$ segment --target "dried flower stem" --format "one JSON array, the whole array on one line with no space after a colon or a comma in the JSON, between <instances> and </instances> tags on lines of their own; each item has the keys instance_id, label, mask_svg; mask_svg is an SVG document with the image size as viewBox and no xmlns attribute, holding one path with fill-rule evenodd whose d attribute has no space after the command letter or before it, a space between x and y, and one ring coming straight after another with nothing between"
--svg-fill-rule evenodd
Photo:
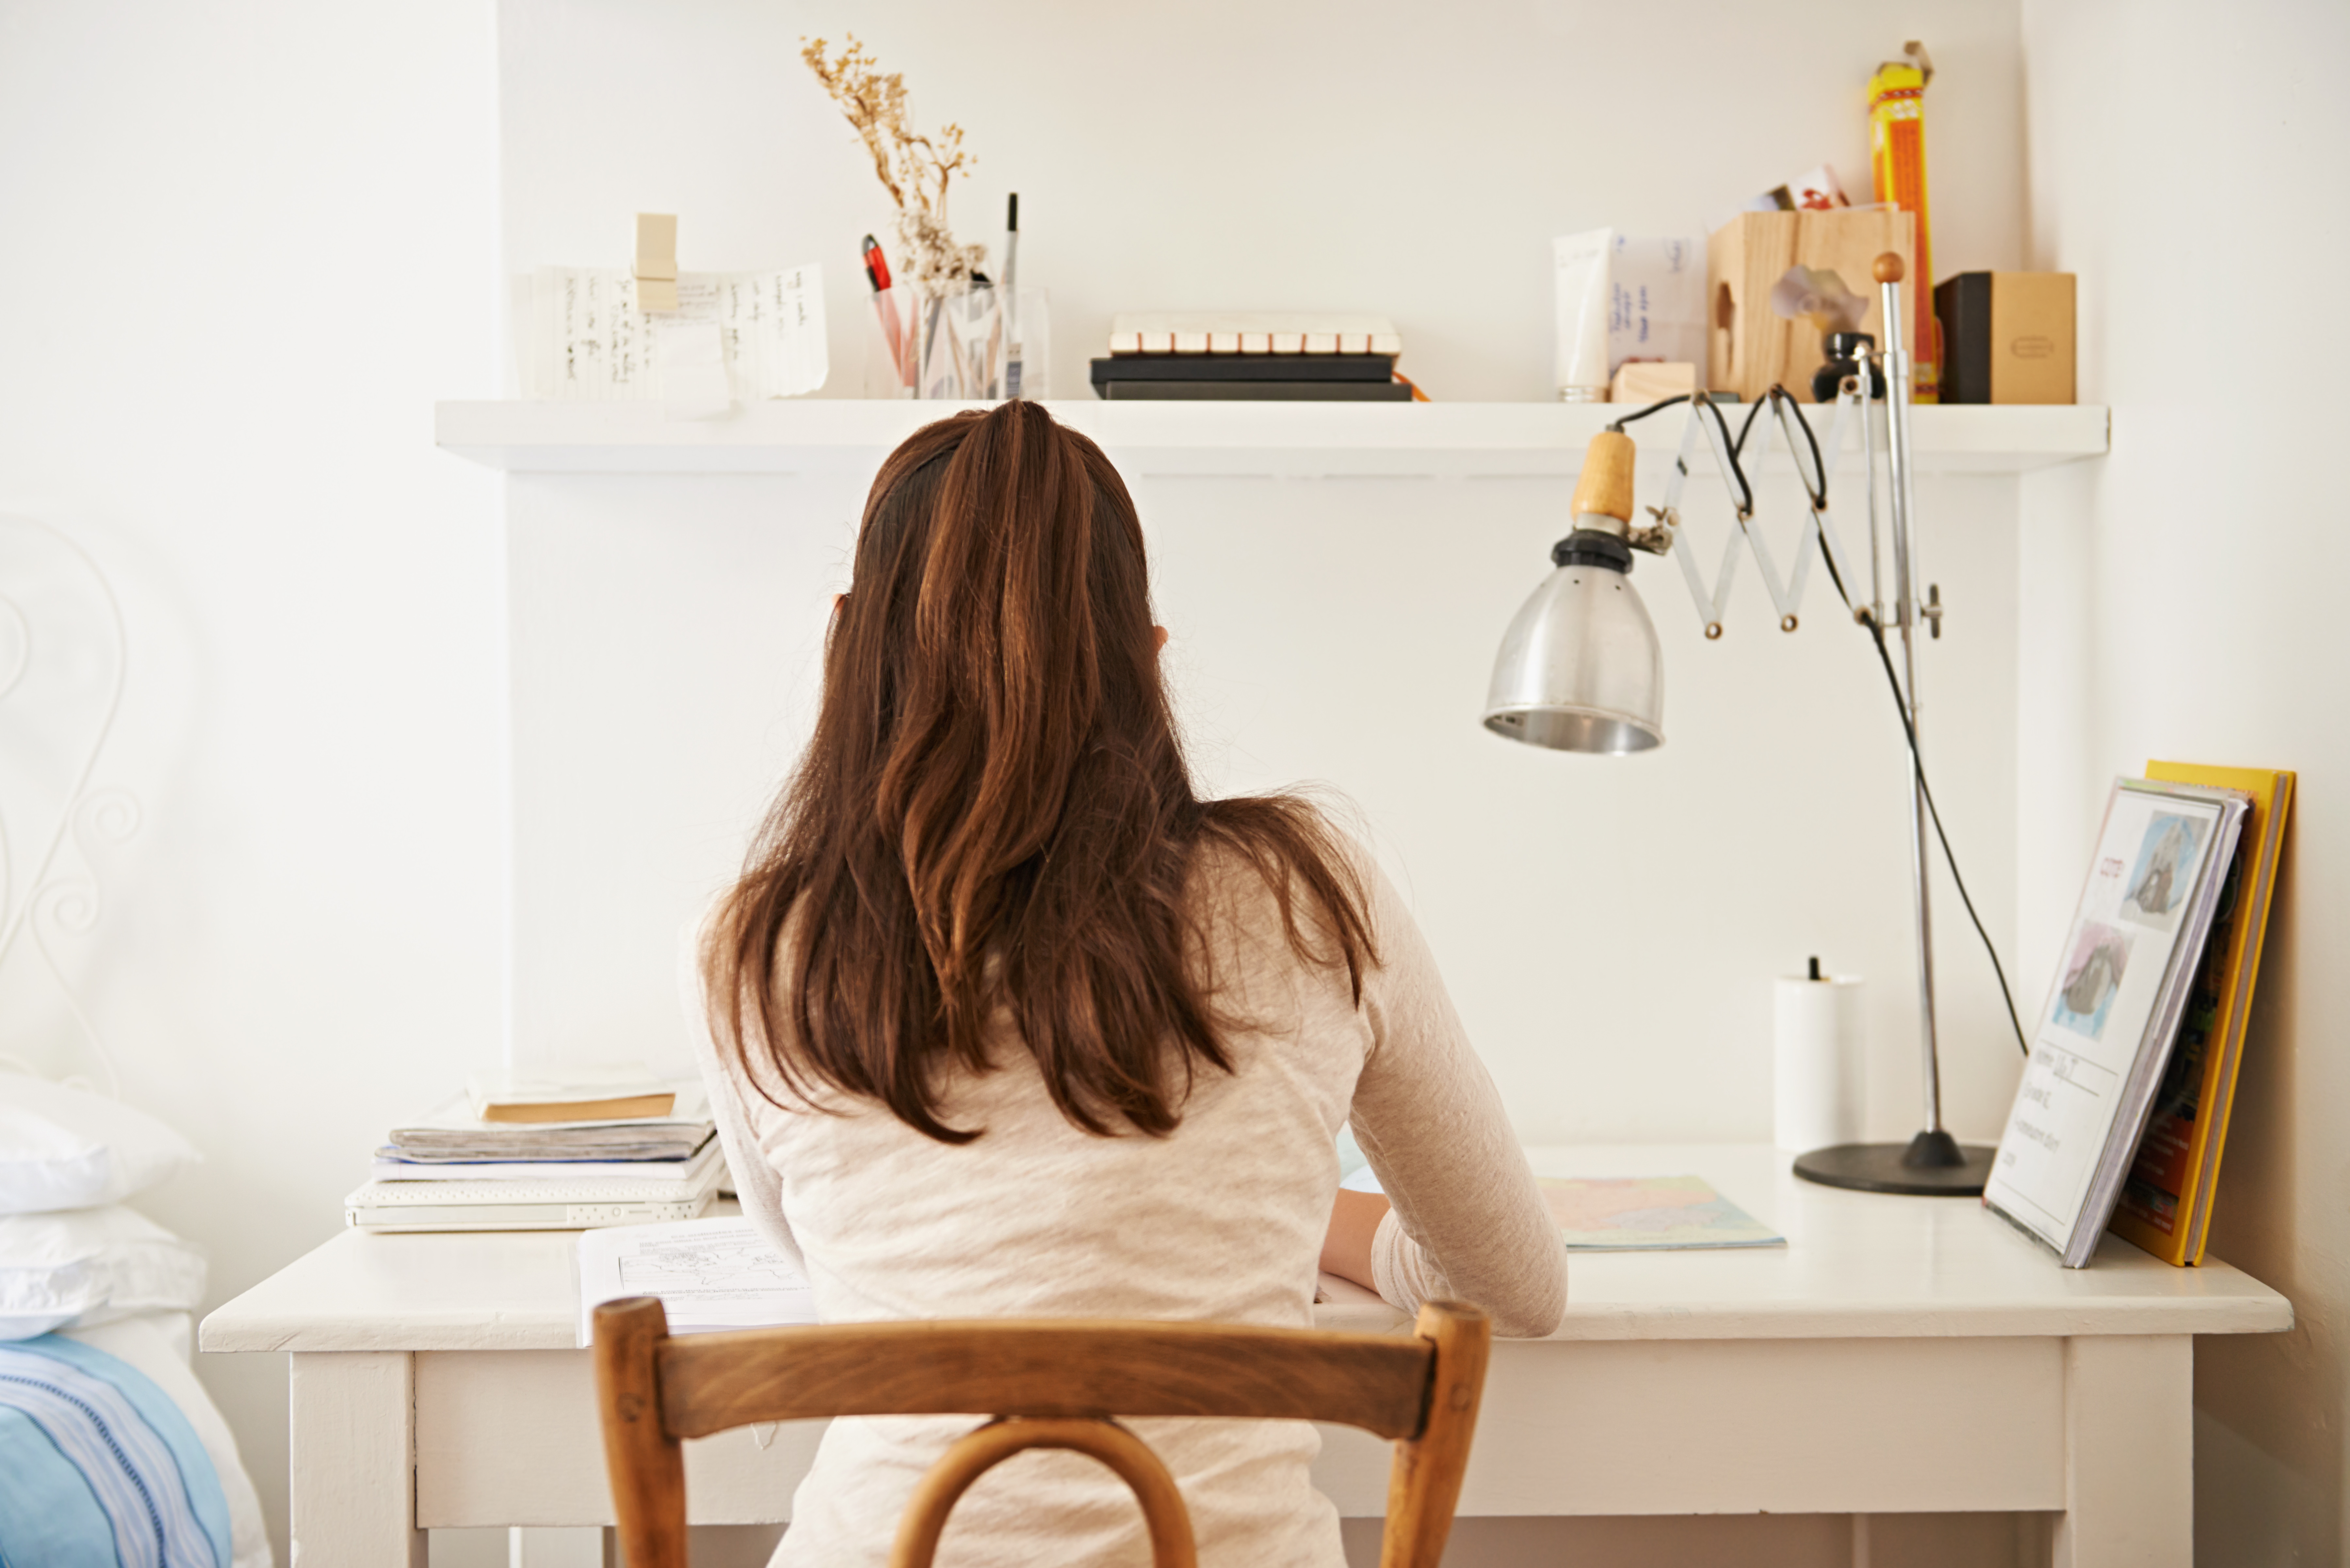
<instances>
[{"instance_id":1,"label":"dried flower stem","mask_svg":"<svg viewBox=\"0 0 2350 1568\"><path fill-rule=\"evenodd\" d=\"M898 212L898 230L903 251L900 276L928 295L953 294L968 287L972 273L984 258L985 246L957 244L947 223L948 192L952 177L975 162L975 156L962 151L962 129L949 122L933 140L912 130L908 122L908 98L901 73L881 73L877 58L851 34L837 57L830 56L826 39L803 40L802 57L858 133Z\"/></svg>"}]
</instances>

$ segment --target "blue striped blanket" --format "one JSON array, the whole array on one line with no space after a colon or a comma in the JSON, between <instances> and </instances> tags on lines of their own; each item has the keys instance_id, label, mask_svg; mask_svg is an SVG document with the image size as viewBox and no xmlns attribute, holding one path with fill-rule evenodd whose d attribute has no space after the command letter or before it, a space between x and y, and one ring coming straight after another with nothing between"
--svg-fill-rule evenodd
<instances>
[{"instance_id":1,"label":"blue striped blanket","mask_svg":"<svg viewBox=\"0 0 2350 1568\"><path fill-rule=\"evenodd\" d=\"M219 1476L183 1414L151 1380L120 1359L68 1339L51 1334L0 1344L0 1568L229 1568L232 1559L229 1512Z\"/></svg>"}]
</instances>

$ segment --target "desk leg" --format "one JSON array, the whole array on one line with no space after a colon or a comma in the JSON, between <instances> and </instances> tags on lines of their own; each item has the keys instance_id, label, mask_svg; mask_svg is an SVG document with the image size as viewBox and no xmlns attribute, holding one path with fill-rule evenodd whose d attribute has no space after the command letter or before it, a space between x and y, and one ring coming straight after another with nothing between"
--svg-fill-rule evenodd
<instances>
[{"instance_id":1,"label":"desk leg","mask_svg":"<svg viewBox=\"0 0 2350 1568\"><path fill-rule=\"evenodd\" d=\"M2054 1526L2054 1568L2190 1568L2193 1554L2192 1338L2187 1335L2104 1335L2066 1340L2066 1511Z\"/></svg>"},{"instance_id":2,"label":"desk leg","mask_svg":"<svg viewBox=\"0 0 2350 1568\"><path fill-rule=\"evenodd\" d=\"M296 1353L290 1356L291 1522L293 1568L428 1568L428 1533L416 1527L412 1358L405 1352Z\"/></svg>"}]
</instances>

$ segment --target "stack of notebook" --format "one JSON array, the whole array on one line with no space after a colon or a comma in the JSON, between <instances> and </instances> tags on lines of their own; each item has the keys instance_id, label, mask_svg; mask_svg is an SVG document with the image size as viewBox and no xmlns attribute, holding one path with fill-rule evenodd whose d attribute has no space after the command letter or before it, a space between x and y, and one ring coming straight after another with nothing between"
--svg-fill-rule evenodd
<instances>
[{"instance_id":1,"label":"stack of notebook","mask_svg":"<svg viewBox=\"0 0 2350 1568\"><path fill-rule=\"evenodd\" d=\"M634 1070L578 1069L555 1079L518 1080L509 1074L477 1079L463 1096L413 1122L392 1129L376 1155L370 1180L346 1198L347 1223L377 1231L572 1229L692 1219L708 1210L727 1173L700 1085L668 1083Z\"/></svg>"},{"instance_id":2,"label":"stack of notebook","mask_svg":"<svg viewBox=\"0 0 2350 1568\"><path fill-rule=\"evenodd\" d=\"M1401 340L1385 317L1286 313L1224 314L1121 315L1114 318L1107 358L1092 360L1092 380L1097 395L1106 400L1409 401L1412 387L1393 373Z\"/></svg>"}]
</instances>

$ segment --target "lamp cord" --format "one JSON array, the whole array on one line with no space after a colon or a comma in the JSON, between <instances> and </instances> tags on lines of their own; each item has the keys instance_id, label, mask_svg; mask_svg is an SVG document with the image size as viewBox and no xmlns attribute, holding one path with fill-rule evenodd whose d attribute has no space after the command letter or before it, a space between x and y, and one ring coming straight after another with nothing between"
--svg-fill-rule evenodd
<instances>
[{"instance_id":1,"label":"lamp cord","mask_svg":"<svg viewBox=\"0 0 2350 1568\"><path fill-rule=\"evenodd\" d=\"M2028 1059L2031 1051L2021 1026L2010 987L1993 945L1968 892L1927 779L1908 706L1902 696L1885 640L1883 628L1868 610L1856 610L1856 618L1869 633L1891 688L1915 766L1918 784L1957 890L1991 962L2020 1049ZM1836 576L1832 562L1829 567L1832 579Z\"/></svg>"},{"instance_id":2,"label":"lamp cord","mask_svg":"<svg viewBox=\"0 0 2350 1568\"><path fill-rule=\"evenodd\" d=\"M1711 396L1697 399L1690 394L1679 394L1659 400L1609 422L1607 430L1621 434L1626 425L1686 401L1693 403L1700 415L1711 413L1721 434L1722 448L1728 456L1731 476L1736 480L1742 498L1740 509L1742 518L1752 514L1754 494L1737 458L1754 417L1751 411L1735 438L1731 435L1725 418Z\"/></svg>"},{"instance_id":3,"label":"lamp cord","mask_svg":"<svg viewBox=\"0 0 2350 1568\"><path fill-rule=\"evenodd\" d=\"M1912 761L1917 785L1961 902L1990 961L2018 1044L2028 1060L2030 1050L1997 950L1971 900L1929 783L1909 703L1901 688L1886 643L1884 628L1871 611L1855 607L1832 554L1824 548L1821 555L1831 580L1847 609L1869 634L1887 681ZM1826 509L1828 475L1817 441L1799 400L1775 384L1762 400L1752 406L1734 440L1730 438L1726 423L1711 398L1695 399L1700 407L1711 410L1721 429L1731 472L1751 512L1753 493L1739 462L1748 435L1766 402L1790 409L1810 451L1816 486L1797 463L1798 475L1815 511ZM1610 428L1621 432L1623 425L1692 398L1685 394L1659 401L1614 421Z\"/></svg>"}]
</instances>

